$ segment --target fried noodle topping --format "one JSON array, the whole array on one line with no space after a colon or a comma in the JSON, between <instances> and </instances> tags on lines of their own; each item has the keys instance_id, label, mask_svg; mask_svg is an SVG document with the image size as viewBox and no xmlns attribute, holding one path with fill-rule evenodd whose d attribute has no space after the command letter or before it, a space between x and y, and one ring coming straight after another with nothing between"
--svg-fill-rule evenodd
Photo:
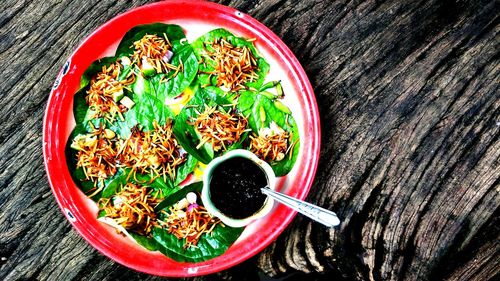
<instances>
[{"instance_id":1,"label":"fried noodle topping","mask_svg":"<svg viewBox=\"0 0 500 281\"><path fill-rule=\"evenodd\" d=\"M123 93L124 87L133 83L136 79L132 71L121 82L118 79L123 67L119 62L115 62L107 67L103 65L101 72L98 72L91 80L89 89L87 92L86 101L89 106L95 113L93 118L103 117L112 123L118 115L122 121L124 120L122 115L127 109L126 107L115 102L113 95L117 93Z\"/></svg>"},{"instance_id":2,"label":"fried noodle topping","mask_svg":"<svg viewBox=\"0 0 500 281\"><path fill-rule=\"evenodd\" d=\"M170 212L164 221L158 221L160 225L168 229L169 232L173 234L179 239L186 238L186 243L184 244L184 248L195 246L203 233L210 234L217 224L222 223L219 219L211 216L203 206L197 206L194 208L190 208L186 211L180 210L175 210L174 206L169 209Z\"/></svg>"},{"instance_id":3,"label":"fried noodle topping","mask_svg":"<svg viewBox=\"0 0 500 281\"><path fill-rule=\"evenodd\" d=\"M173 54L171 50L172 46L168 40L168 38L165 33L163 37L155 35L146 35L139 40L133 43L134 51L132 57L132 61L140 67L147 63L153 67L157 73L167 73L172 70L178 72L182 66L182 61L180 66L177 67L169 63Z\"/></svg>"},{"instance_id":4,"label":"fried noodle topping","mask_svg":"<svg viewBox=\"0 0 500 281\"><path fill-rule=\"evenodd\" d=\"M257 61L251 51L248 47L237 47L223 39L217 39L209 46L214 50L209 52L206 48L206 53L209 59L213 60L216 64L214 66L215 70L212 74L217 75L217 86L225 88L232 91L242 90L247 88L244 84L258 79L257 71L258 67Z\"/></svg>"},{"instance_id":5,"label":"fried noodle topping","mask_svg":"<svg viewBox=\"0 0 500 281\"><path fill-rule=\"evenodd\" d=\"M127 229L143 235L149 235L153 227L158 225L154 208L161 200L157 198L153 195L153 191L149 188L131 183L127 183L124 187L111 198L103 198L99 199L98 204L100 207L100 211L105 211L105 216L112 219L118 224Z\"/></svg>"},{"instance_id":6,"label":"fried noodle topping","mask_svg":"<svg viewBox=\"0 0 500 281\"><path fill-rule=\"evenodd\" d=\"M198 149L207 142L211 144L214 151L219 151L222 149L226 150L227 146L239 141L241 136L247 129L247 119L243 116L236 113L233 108L227 112L222 112L216 109L216 107L211 107L205 104L205 111L198 114L197 118L189 125L194 125L201 135L202 137L200 142L197 146Z\"/></svg>"},{"instance_id":7,"label":"fried noodle topping","mask_svg":"<svg viewBox=\"0 0 500 281\"><path fill-rule=\"evenodd\" d=\"M72 147L79 149L76 156L77 162L76 166L82 169L85 175L86 180L91 180L97 187L98 182L103 180L116 173L115 161L115 156L117 155L116 142L114 139L114 132L112 136L109 130L104 128L104 125L101 129L97 129L92 133L85 135L79 135L73 140ZM99 190L90 197L96 194Z\"/></svg>"},{"instance_id":8,"label":"fried noodle topping","mask_svg":"<svg viewBox=\"0 0 500 281\"><path fill-rule=\"evenodd\" d=\"M266 161L281 161L285 156L288 152L288 141L290 138L292 136L281 128L273 121L269 128L261 128L258 135L252 134L250 137L250 150L254 153L260 158Z\"/></svg>"},{"instance_id":9,"label":"fried noodle topping","mask_svg":"<svg viewBox=\"0 0 500 281\"><path fill-rule=\"evenodd\" d=\"M175 179L176 173L175 168L185 161L185 154L181 154L180 146L174 136L172 130L172 121L163 126L159 126L156 120L153 124L155 129L146 133L137 127L133 127L131 136L126 140L119 143L119 153L117 157L120 166L128 167L135 171L139 171L143 174L151 174L151 178L162 177L166 180L167 175L172 179Z\"/></svg>"}]
</instances>

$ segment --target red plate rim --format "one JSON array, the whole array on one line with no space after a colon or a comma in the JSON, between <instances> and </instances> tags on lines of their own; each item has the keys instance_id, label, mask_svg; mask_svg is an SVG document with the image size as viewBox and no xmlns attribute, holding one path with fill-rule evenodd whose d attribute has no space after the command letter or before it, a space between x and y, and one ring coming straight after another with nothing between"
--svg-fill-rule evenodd
<instances>
[{"instance_id":1,"label":"red plate rim","mask_svg":"<svg viewBox=\"0 0 500 281\"><path fill-rule=\"evenodd\" d=\"M65 96L75 94L70 91L62 78L65 74L74 72L67 63L60 71L49 97L43 123L43 151L45 168L47 173L49 184L59 206L68 219L84 239L104 255L126 266L142 272L161 276L184 277L209 274L229 268L255 255L276 239L297 213L279 205L274 212L280 215L278 224L266 233L265 237L260 237L257 245L239 252L235 251L230 252L231 248L221 256L202 263L180 263L173 261L174 268L153 266L138 259L118 255L110 241L102 241L101 236L96 236L94 231L82 215L73 197L76 192L80 192L69 175L64 154L65 139L61 137L64 126L63 122L62 101ZM213 17L217 20L236 25L258 36L267 43L266 48L279 55L289 70L289 75L296 79L304 106L303 111L307 119L304 123L308 131L303 133L308 138L307 161L302 161L300 181L293 183L302 186L291 195L304 200L310 189L316 172L320 150L320 120L317 106L312 87L301 65L287 46L270 30L255 19L232 8L214 3L202 1L164 1L137 7L115 17L101 26L85 39L71 55L68 62L73 60L87 45L96 44L95 39L92 43L92 38L102 36L111 29L115 30L118 25L123 24L125 20L135 19L139 21L150 22L143 16L155 13L162 9L181 11L189 17L196 18L195 11L202 12L204 17Z\"/></svg>"}]
</instances>

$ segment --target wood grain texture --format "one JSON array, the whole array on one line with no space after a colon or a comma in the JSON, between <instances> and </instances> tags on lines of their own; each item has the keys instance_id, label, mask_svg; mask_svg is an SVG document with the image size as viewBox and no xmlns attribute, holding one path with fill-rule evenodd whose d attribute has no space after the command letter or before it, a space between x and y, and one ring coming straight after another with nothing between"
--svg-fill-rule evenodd
<instances>
[{"instance_id":1,"label":"wood grain texture","mask_svg":"<svg viewBox=\"0 0 500 281\"><path fill-rule=\"evenodd\" d=\"M308 200L338 213L343 222L339 229L327 229L298 216L279 238L255 258L226 271L195 279L200 280L256 280L266 275L294 280L354 280L488 280L500 276L500 96L499 31L500 4L496 1L475 1L457 0L435 1L406 0L402 1L246 0L216 1L234 7L252 16L273 30L294 52L308 74L315 91L322 121L322 148L318 172ZM0 280L116 280L155 280L159 278L132 271L104 257L91 247L73 230L60 211L50 191L43 166L41 135L44 109L53 81L65 60L83 39L104 22L129 9L152 1L80 1L58 0L32 1L0 1L0 67L4 76L0 83L0 118L2 125L0 132Z\"/></svg>"}]
</instances>

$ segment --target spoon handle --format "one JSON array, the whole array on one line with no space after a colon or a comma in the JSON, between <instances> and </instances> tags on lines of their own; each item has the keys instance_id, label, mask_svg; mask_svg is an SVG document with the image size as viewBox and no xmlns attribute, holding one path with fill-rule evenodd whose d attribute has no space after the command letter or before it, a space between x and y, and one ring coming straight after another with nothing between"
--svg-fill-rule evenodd
<instances>
[{"instance_id":1,"label":"spoon handle","mask_svg":"<svg viewBox=\"0 0 500 281\"><path fill-rule=\"evenodd\" d=\"M268 196L279 202L304 215L314 220L323 224L328 227L333 227L339 225L340 221L335 213L326 209L320 207L303 201L289 196L279 192L266 188L261 188L261 191Z\"/></svg>"}]
</instances>

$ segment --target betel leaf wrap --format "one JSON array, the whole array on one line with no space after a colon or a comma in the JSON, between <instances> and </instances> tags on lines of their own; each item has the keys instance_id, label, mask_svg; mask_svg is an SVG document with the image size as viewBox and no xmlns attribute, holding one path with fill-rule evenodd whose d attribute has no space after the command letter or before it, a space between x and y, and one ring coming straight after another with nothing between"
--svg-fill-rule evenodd
<instances>
[{"instance_id":1,"label":"betel leaf wrap","mask_svg":"<svg viewBox=\"0 0 500 281\"><path fill-rule=\"evenodd\" d=\"M198 61L204 61L199 66L200 73L198 79L202 85L209 85L216 86L215 80L210 78L210 75L206 74L213 72L215 68L214 67L215 62L204 56L206 50L212 51L209 43L215 42L214 40L223 38L235 47L248 47L253 55L256 59L258 68L256 72L258 79L246 83L246 87L258 90L263 83L270 68L269 64L260 55L252 42L242 37L235 36L235 35L225 29L220 28L211 31L197 39L191 44L197 57ZM211 77L215 78L217 77L213 76Z\"/></svg>"},{"instance_id":2,"label":"betel leaf wrap","mask_svg":"<svg viewBox=\"0 0 500 281\"><path fill-rule=\"evenodd\" d=\"M203 234L200 238L195 247L184 248L185 241L168 232L168 230L161 228L154 228L152 236L158 246L158 250L169 257L180 262L202 262L216 257L222 254L236 241L245 228L236 228L225 226L219 223L209 234ZM160 204L163 210L168 211L168 208L183 198L189 192L195 192L200 194L203 185L201 181L187 186L168 197ZM201 205L201 200L198 199L198 204ZM168 204L163 204L165 202Z\"/></svg>"},{"instance_id":3,"label":"betel leaf wrap","mask_svg":"<svg viewBox=\"0 0 500 281\"><path fill-rule=\"evenodd\" d=\"M167 37L172 46L173 57L169 63L177 67L183 68L179 72L170 71L166 74L162 73L158 73L150 77L143 79L137 79L133 88L144 88L143 92L154 96L163 102L168 98L172 98L177 96L183 92L191 83L194 79L198 71L198 61L190 44L188 44L183 29L177 25L171 24L153 23L155 24L140 25L133 28L126 33L118 46L116 53L116 57L120 57L125 56L130 57L134 52L133 43L139 40L146 35L156 35L162 37ZM141 70L135 69L135 73L139 74Z\"/></svg>"},{"instance_id":4,"label":"betel leaf wrap","mask_svg":"<svg viewBox=\"0 0 500 281\"><path fill-rule=\"evenodd\" d=\"M90 83L93 77L103 70L103 67L107 68L117 62L119 60L115 57L105 57L96 60L87 68L81 78L80 83L80 87L78 91L74 94L73 110L75 121L78 124L84 123L90 120L92 116L92 112L90 111L86 101L87 90L88 91L90 87ZM126 79L127 74L129 74L132 70L131 66L122 66L123 68L118 78L119 81L122 81ZM130 93L125 90L125 93L130 96Z\"/></svg>"},{"instance_id":5,"label":"betel leaf wrap","mask_svg":"<svg viewBox=\"0 0 500 281\"><path fill-rule=\"evenodd\" d=\"M265 96L251 91L241 92L238 102L238 110L248 117L248 123L253 132L257 135L261 128L269 127L272 121L287 132L292 134L292 138L289 142L289 145L294 144L293 149L286 154L284 159L280 161L274 161L270 163L273 170L277 176L282 176L287 174L293 167L299 153L300 142L299 141L299 134L297 125L292 115L281 110L275 105L276 101ZM263 111L266 116L261 116Z\"/></svg>"},{"instance_id":6,"label":"betel leaf wrap","mask_svg":"<svg viewBox=\"0 0 500 281\"><path fill-rule=\"evenodd\" d=\"M125 185L129 182L148 187L160 198L165 198L170 196L180 189L178 188L174 188L170 181L164 182L161 178L151 179L150 174L143 175L139 174L129 177L131 170L127 168L125 169L119 169L117 173L111 178L106 180L105 187L100 194L102 198L109 198L119 192L121 187ZM132 231L127 233L135 239L137 243L152 251L158 250L159 245L157 243L152 237L138 234ZM105 211L101 211L98 217L102 217L106 215Z\"/></svg>"},{"instance_id":7,"label":"betel leaf wrap","mask_svg":"<svg viewBox=\"0 0 500 281\"><path fill-rule=\"evenodd\" d=\"M153 129L153 121L155 121L160 125L164 125L169 119L173 119L173 114L165 104L153 95L141 92L137 93L124 89L125 95L129 97L135 102L134 106L123 114L124 119L119 118L115 118L114 122L110 122L102 118L91 118L92 112L87 103L85 97L90 85L88 84L82 88L75 94L73 108L75 118L75 122L84 126L88 133L93 127L98 128L103 124L108 128L112 130L123 138L130 137L130 129L136 125L140 125L144 130L148 131ZM92 64L85 73L91 77L97 74L101 70L94 65L109 65L114 63L102 64L102 60L97 60Z\"/></svg>"},{"instance_id":8,"label":"betel leaf wrap","mask_svg":"<svg viewBox=\"0 0 500 281\"><path fill-rule=\"evenodd\" d=\"M176 138L185 150L203 163L208 164L216 155L220 155L224 151L215 152L210 144L206 143L199 148L197 147L201 140L201 136L194 126L190 124L197 117L199 112L203 112L206 106L216 106L221 110L227 110L233 107L235 100L235 96L224 92L220 89L216 87L207 87L203 88L195 85L194 92L194 96L181 111L176 117L173 131ZM246 133L241 136L239 141L229 146L226 150L231 150L240 147L242 142L246 137Z\"/></svg>"}]
</instances>

